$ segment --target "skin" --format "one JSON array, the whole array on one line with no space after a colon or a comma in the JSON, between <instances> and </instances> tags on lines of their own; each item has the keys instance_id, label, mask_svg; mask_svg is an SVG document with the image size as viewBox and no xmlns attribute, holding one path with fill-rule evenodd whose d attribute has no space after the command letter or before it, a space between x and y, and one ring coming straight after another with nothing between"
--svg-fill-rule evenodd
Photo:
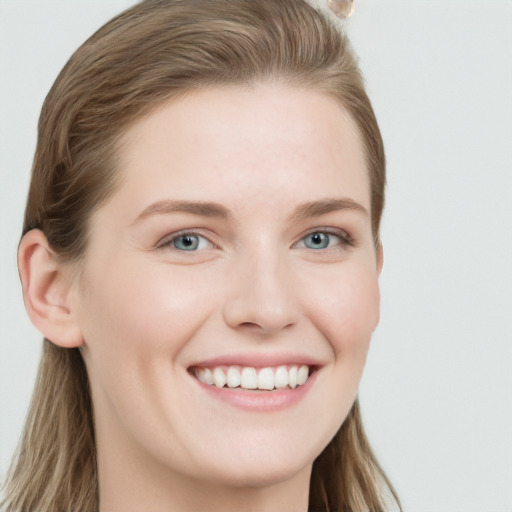
<instances>
[{"instance_id":1,"label":"skin","mask_svg":"<svg viewBox=\"0 0 512 512\"><path fill-rule=\"evenodd\" d=\"M273 83L247 88L214 88L195 92L167 104L135 123L123 137L120 162L121 184L115 194L96 211L90 222L89 242L79 273L55 266L60 277L46 296L61 304L67 317L62 346L80 345L91 382L97 437L101 511L290 511L306 511L312 463L340 427L355 399L371 338L379 318L379 275L382 263L382 251L373 244L370 216L370 188L361 143L355 124L334 99L318 92ZM279 411L248 411L213 398L189 372L190 366L213 357L241 355L248 357L311 358L319 365L315 380L301 400ZM167 200L215 203L228 212L224 217L178 210L163 212L150 205ZM38 234L21 246L21 261L54 261ZM312 212L312 216L293 216L303 204L337 199L357 203L358 207ZM197 251L179 250L173 240L183 231L201 236ZM312 232L329 232L327 248L307 247Z\"/></svg>"}]
</instances>

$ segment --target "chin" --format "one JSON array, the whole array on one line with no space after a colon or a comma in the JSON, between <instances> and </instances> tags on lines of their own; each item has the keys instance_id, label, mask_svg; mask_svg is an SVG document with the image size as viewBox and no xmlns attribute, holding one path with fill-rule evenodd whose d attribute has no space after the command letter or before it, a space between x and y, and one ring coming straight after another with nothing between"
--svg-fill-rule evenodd
<instances>
[{"instance_id":1,"label":"chin","mask_svg":"<svg viewBox=\"0 0 512 512\"><path fill-rule=\"evenodd\" d=\"M214 461L210 460L210 464L206 464L201 471L210 482L234 488L261 488L279 484L303 473L308 483L316 452L309 455L296 449L286 453L278 449L274 449L270 446L263 446L257 453L253 450L248 450L241 454L240 450L234 450L226 456L219 457Z\"/></svg>"},{"instance_id":2,"label":"chin","mask_svg":"<svg viewBox=\"0 0 512 512\"><path fill-rule=\"evenodd\" d=\"M249 467L240 465L227 472L226 468L222 468L221 472L216 479L216 482L233 488L244 489L250 488L259 489L280 484L289 480L301 473L307 473L308 482L312 466L312 463L304 465L296 464L265 465L260 462Z\"/></svg>"}]
</instances>

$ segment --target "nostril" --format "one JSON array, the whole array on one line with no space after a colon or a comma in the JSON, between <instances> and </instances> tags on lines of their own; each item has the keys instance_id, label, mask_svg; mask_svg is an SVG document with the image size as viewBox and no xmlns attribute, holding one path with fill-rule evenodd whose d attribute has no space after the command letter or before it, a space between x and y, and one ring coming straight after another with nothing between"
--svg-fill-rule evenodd
<instances>
[{"instance_id":1,"label":"nostril","mask_svg":"<svg viewBox=\"0 0 512 512\"><path fill-rule=\"evenodd\" d=\"M251 331L262 334L268 334L282 330L287 329L293 325L293 322L284 322L276 321L277 319L266 318L260 321L250 322L243 322L239 324L237 328L242 330Z\"/></svg>"},{"instance_id":2,"label":"nostril","mask_svg":"<svg viewBox=\"0 0 512 512\"><path fill-rule=\"evenodd\" d=\"M292 277L280 262L267 262L264 266L261 261L257 264L245 265L239 271L235 269L231 277L232 281L223 306L223 316L226 323L233 329L242 329L248 332L261 333L272 333L286 328L297 323L300 316L300 308ZM267 253L265 257L268 261L269 257Z\"/></svg>"}]
</instances>

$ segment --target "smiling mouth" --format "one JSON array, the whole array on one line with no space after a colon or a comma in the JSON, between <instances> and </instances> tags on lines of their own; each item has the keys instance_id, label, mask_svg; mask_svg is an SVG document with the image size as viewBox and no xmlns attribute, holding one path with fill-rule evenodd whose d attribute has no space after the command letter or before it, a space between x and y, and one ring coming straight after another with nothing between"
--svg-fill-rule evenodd
<instances>
[{"instance_id":1,"label":"smiling mouth","mask_svg":"<svg viewBox=\"0 0 512 512\"><path fill-rule=\"evenodd\" d=\"M202 383L211 386L221 388L268 391L279 390L294 389L305 384L310 376L314 372L314 368L307 365L281 365L274 367L266 367L260 368L243 366L219 366L210 368L204 367L193 367L189 369L189 373Z\"/></svg>"}]
</instances>

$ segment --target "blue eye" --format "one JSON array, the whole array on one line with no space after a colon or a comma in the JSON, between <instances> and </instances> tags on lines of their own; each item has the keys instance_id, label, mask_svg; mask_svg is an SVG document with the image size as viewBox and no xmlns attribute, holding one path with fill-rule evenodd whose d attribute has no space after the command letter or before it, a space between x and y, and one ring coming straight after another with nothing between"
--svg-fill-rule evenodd
<instances>
[{"instance_id":1,"label":"blue eye","mask_svg":"<svg viewBox=\"0 0 512 512\"><path fill-rule=\"evenodd\" d=\"M326 249L331 243L331 237L336 236L331 234L322 232L315 232L308 235L304 238L304 244L307 248L314 249Z\"/></svg>"},{"instance_id":2,"label":"blue eye","mask_svg":"<svg viewBox=\"0 0 512 512\"><path fill-rule=\"evenodd\" d=\"M316 231L310 233L301 239L295 247L300 248L304 248L316 250L323 250L337 247L342 249L342 246L353 245L352 241L348 234L340 230L336 230L336 232L324 231Z\"/></svg>"},{"instance_id":3,"label":"blue eye","mask_svg":"<svg viewBox=\"0 0 512 512\"><path fill-rule=\"evenodd\" d=\"M205 238L201 236L193 234L184 234L176 237L171 240L170 243L175 249L182 251L195 251L207 248L210 242Z\"/></svg>"}]
</instances>

